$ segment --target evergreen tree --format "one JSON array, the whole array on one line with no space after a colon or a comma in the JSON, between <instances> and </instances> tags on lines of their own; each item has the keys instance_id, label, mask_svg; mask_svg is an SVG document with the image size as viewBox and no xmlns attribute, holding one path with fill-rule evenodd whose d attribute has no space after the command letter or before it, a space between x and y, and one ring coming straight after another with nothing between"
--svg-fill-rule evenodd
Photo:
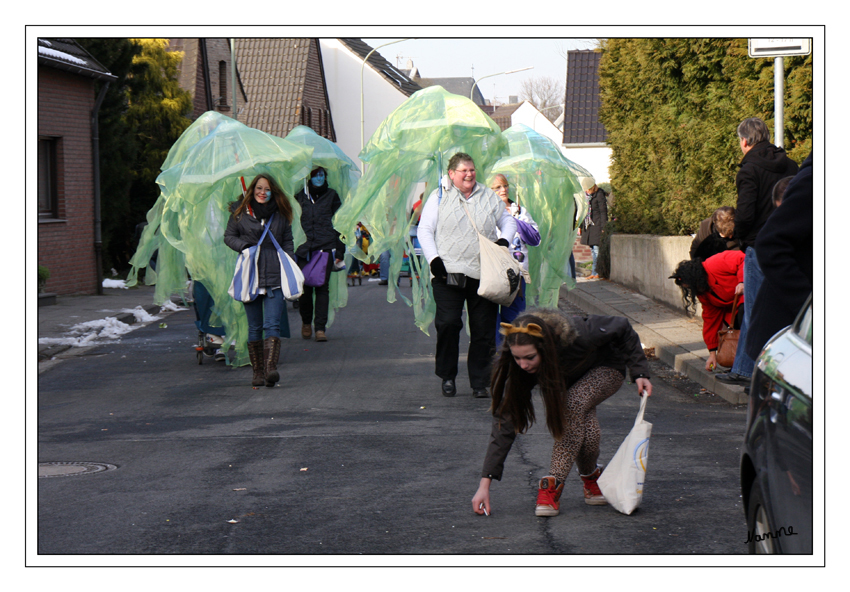
<instances>
[{"instance_id":1,"label":"evergreen tree","mask_svg":"<svg viewBox=\"0 0 850 592\"><path fill-rule=\"evenodd\" d=\"M183 52L168 52L168 39L134 39L130 40L140 47L140 52L133 58L134 68L131 79L129 104L125 119L134 132L139 149L134 168L133 180L130 190L130 214L137 223L144 222L146 214L160 194L156 179L171 147L191 122L187 116L191 113L192 101L191 94L180 87L177 80L178 67L183 58Z\"/></svg>"},{"instance_id":2,"label":"evergreen tree","mask_svg":"<svg viewBox=\"0 0 850 592\"><path fill-rule=\"evenodd\" d=\"M737 125L747 117L761 117L771 130L773 125L773 60L748 58L746 39L610 39L603 42L599 73L602 104L600 118L607 130L612 153L611 179L616 195L617 228L622 232L681 235L695 232L701 220L709 216L719 205L736 205L735 177L741 156L736 134ZM786 59L785 142L791 157L800 162L811 151L812 117L812 65L811 57Z\"/></svg>"},{"instance_id":3,"label":"evergreen tree","mask_svg":"<svg viewBox=\"0 0 850 592\"><path fill-rule=\"evenodd\" d=\"M109 84L98 114L101 182L101 202L102 260L104 271L122 267L128 260L134 247L129 241L135 221L131 218L129 189L133 179L133 169L137 153L136 137L125 119L129 92L128 79L133 68L133 58L142 48L127 39L111 38L77 39L77 41L118 79ZM98 81L95 90L97 94L105 83Z\"/></svg>"}]
</instances>

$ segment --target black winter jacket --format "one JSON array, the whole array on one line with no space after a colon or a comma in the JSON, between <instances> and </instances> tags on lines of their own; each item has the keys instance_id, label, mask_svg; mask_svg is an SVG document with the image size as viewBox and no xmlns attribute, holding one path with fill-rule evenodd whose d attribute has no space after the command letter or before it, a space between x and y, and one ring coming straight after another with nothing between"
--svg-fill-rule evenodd
<instances>
[{"instance_id":1,"label":"black winter jacket","mask_svg":"<svg viewBox=\"0 0 850 592\"><path fill-rule=\"evenodd\" d=\"M644 354L639 337L625 317L605 316L569 316L560 311L537 310L529 311L539 317L554 330L564 386L564 398L570 387L593 367L610 367L625 374L627 367L633 381L640 377L649 378L649 366ZM481 476L497 480L501 479L505 459L517 434L510 418L496 412L493 419L490 443L487 451Z\"/></svg>"},{"instance_id":2,"label":"black winter jacket","mask_svg":"<svg viewBox=\"0 0 850 592\"><path fill-rule=\"evenodd\" d=\"M246 211L237 219L231 214L238 208L240 201L232 203L230 207L231 215L228 220L224 236L224 241L226 245L238 253L246 248L257 245L265 228L265 220L261 221L251 215ZM261 246L258 263L259 283L259 288L276 288L282 285L280 274L280 265L274 245L268 234ZM294 258L294 245L291 225L281 213L277 212L274 216L269 234L273 234L279 245L289 256Z\"/></svg>"},{"instance_id":3,"label":"black winter jacket","mask_svg":"<svg viewBox=\"0 0 850 592\"><path fill-rule=\"evenodd\" d=\"M811 154L802 164L799 172L788 186L783 201L770 217L759 234L755 248L764 279L759 289L747 331L746 352L752 359L756 359L767 342L774 334L792 323L813 289L813 163Z\"/></svg>"},{"instance_id":4,"label":"black winter jacket","mask_svg":"<svg viewBox=\"0 0 850 592\"><path fill-rule=\"evenodd\" d=\"M318 250L329 252L335 249L337 258L342 259L344 252L344 246L340 239L339 233L335 230L332 224L332 217L341 206L341 201L336 191L328 187L327 182L319 188L309 186L310 198L303 189L295 197L302 209L301 224L306 236L306 242L297 249L296 254L302 259L306 259L310 253Z\"/></svg>"},{"instance_id":5,"label":"black winter jacket","mask_svg":"<svg viewBox=\"0 0 850 592\"><path fill-rule=\"evenodd\" d=\"M602 189L598 189L591 197L589 202L592 225L586 226L582 222L581 244L591 246L597 246L601 244L602 236L602 232L608 220L607 203L607 197L605 193Z\"/></svg>"},{"instance_id":6,"label":"black winter jacket","mask_svg":"<svg viewBox=\"0 0 850 592\"><path fill-rule=\"evenodd\" d=\"M734 236L741 243L741 250L745 251L747 246L753 246L760 230L775 208L772 199L772 191L775 184L782 178L795 175L798 170L797 164L787 156L784 150L775 146L769 142L763 140L751 148L743 158L739 165L740 169L736 177L737 199Z\"/></svg>"}]
</instances>

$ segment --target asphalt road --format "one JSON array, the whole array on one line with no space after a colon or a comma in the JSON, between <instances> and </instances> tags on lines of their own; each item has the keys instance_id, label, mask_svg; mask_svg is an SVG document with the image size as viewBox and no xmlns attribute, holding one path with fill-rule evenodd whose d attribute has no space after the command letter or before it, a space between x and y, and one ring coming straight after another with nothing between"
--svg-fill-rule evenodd
<instances>
[{"instance_id":1,"label":"asphalt road","mask_svg":"<svg viewBox=\"0 0 850 592\"><path fill-rule=\"evenodd\" d=\"M692 383L656 380L645 418L653 424L645 492L641 509L627 517L608 507L586 506L575 470L566 485L558 518L535 517L536 481L548 471L552 440L541 423L519 437L507 461L503 481L492 484L492 516L476 516L470 509L491 427L486 400L472 399L463 359L456 398L444 398L433 370L434 340L414 326L412 311L402 302L387 304L383 288L372 282L349 289L349 305L338 313L325 344L302 340L298 312L288 309L294 337L282 343L280 385L252 390L250 367L233 369L209 360L198 366L194 353L196 334L193 311L176 312L167 318L167 329L153 323L124 336L120 343L93 349L38 375L38 457L40 462L102 462L118 468L100 473L38 479L38 551L49 564L49 555L153 555L192 554L291 555L291 564L314 563L320 554L324 565L350 563L362 554L370 564L383 564L390 555L403 556L402 563L419 564L430 554L429 565L478 565L477 554L541 556L505 560L504 565L583 563L582 554L658 555L657 564L672 562L668 556L745 554L747 534L738 484L738 466L746 409L702 393ZM603 432L601 463L609 460L632 425L639 403L634 385L628 384L597 409ZM230 557L220 564L239 565L245 558Z\"/></svg>"}]
</instances>

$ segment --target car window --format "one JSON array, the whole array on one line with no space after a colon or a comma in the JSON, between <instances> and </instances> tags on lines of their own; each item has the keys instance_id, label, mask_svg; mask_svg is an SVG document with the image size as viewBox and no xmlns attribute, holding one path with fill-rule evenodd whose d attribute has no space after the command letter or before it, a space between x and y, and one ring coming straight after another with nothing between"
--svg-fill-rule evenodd
<instances>
[{"instance_id":1,"label":"car window","mask_svg":"<svg viewBox=\"0 0 850 592\"><path fill-rule=\"evenodd\" d=\"M796 331L798 335L810 345L812 344L812 324L813 318L812 309L812 305L810 302L809 305L800 319L800 321Z\"/></svg>"}]
</instances>

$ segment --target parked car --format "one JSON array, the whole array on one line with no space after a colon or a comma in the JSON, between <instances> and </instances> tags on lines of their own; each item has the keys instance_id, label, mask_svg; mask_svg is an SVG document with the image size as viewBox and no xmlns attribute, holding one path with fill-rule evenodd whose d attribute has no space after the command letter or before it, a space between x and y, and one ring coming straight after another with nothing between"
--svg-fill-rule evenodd
<instances>
[{"instance_id":1,"label":"parked car","mask_svg":"<svg viewBox=\"0 0 850 592\"><path fill-rule=\"evenodd\" d=\"M757 359L749 396L746 432L741 462L741 484L748 531L747 542L751 553L784 553L811 554L813 547L812 525L813 521L812 408L812 300L811 295L793 324L773 336Z\"/></svg>"}]
</instances>

